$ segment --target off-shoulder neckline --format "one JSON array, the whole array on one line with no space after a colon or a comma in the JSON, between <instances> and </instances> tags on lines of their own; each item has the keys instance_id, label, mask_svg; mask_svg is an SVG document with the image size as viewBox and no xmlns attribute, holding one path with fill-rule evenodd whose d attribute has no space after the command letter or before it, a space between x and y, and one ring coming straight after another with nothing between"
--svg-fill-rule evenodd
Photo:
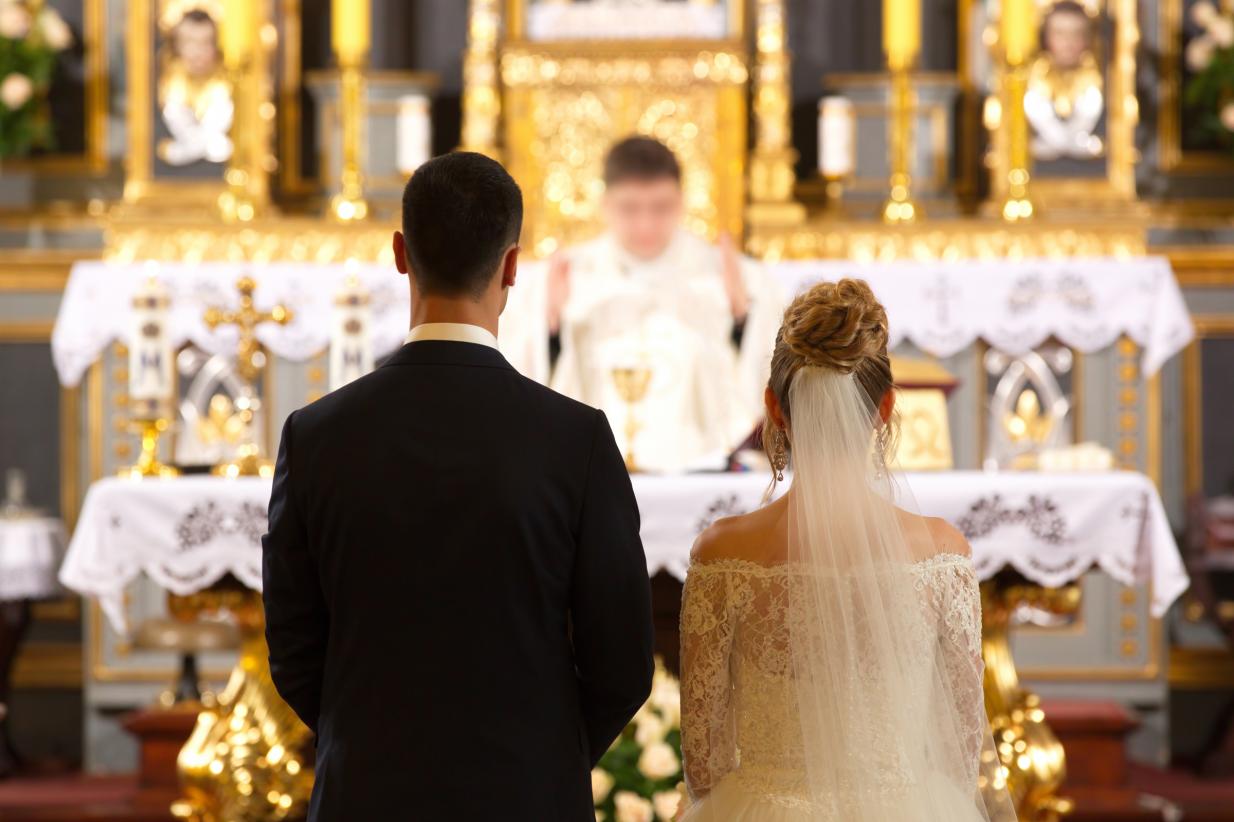
<instances>
[{"instance_id":1,"label":"off-shoulder neckline","mask_svg":"<svg viewBox=\"0 0 1234 822\"><path fill-rule=\"evenodd\" d=\"M725 558L701 561L691 558L688 571L732 571L754 575L765 576L806 573L810 570L801 562L787 562L768 565L741 558ZM971 567L971 558L963 554L944 551L910 563L906 567L911 571L925 572L937 568L959 565Z\"/></svg>"}]
</instances>

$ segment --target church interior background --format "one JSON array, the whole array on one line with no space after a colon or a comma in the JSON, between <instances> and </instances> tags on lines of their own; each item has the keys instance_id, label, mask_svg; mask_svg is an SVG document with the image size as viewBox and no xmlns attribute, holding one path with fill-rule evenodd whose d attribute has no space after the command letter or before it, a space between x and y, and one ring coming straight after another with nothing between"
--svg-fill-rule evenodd
<instances>
[{"instance_id":1,"label":"church interior background","mask_svg":"<svg viewBox=\"0 0 1234 822\"><path fill-rule=\"evenodd\" d=\"M270 457L284 416L370 368L402 343L409 307L388 248L403 183L426 158L461 147L503 160L525 191L523 310L538 317L548 256L598 232L601 162L610 143L633 132L657 136L682 160L688 229L712 240L727 234L783 289L844 276L865 277L888 306L905 418L901 453L923 507L946 516L971 539L983 585L987 705L1002 764L1024 820L1234 820L1234 312L1234 2L1219 0L413 0L0 0L0 466L6 477L0 524L0 818L18 820L264 820L302 817L313 776L306 731L273 692L264 663L258 586ZM691 541L711 519L757 505L767 465L734 459L728 471L640 472L633 438L627 444L656 598L659 738L629 732L593 779L599 815L620 821L671 818L666 799L679 779L673 697L677 604ZM653 366L641 361L611 374L634 432ZM528 373L548 380L541 325L528 321L506 353Z\"/></svg>"}]
</instances>

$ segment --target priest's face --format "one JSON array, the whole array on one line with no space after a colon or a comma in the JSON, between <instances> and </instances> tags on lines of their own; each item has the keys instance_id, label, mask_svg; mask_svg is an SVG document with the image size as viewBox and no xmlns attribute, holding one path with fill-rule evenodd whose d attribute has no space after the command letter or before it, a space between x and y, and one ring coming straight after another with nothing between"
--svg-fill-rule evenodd
<instances>
[{"instance_id":1,"label":"priest's face","mask_svg":"<svg viewBox=\"0 0 1234 822\"><path fill-rule=\"evenodd\" d=\"M624 250L641 259L654 259L666 250L683 218L683 198L680 183L670 177L648 180L629 179L614 183L606 190L603 207L608 228Z\"/></svg>"}]
</instances>

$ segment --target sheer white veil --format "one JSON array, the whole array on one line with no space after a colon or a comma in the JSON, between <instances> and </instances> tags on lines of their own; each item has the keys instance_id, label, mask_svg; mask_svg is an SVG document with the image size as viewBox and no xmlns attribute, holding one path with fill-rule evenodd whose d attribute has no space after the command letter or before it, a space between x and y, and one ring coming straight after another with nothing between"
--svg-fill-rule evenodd
<instances>
[{"instance_id":1,"label":"sheer white veil","mask_svg":"<svg viewBox=\"0 0 1234 822\"><path fill-rule=\"evenodd\" d=\"M793 375L785 410L794 471L788 498L789 561L805 570L790 590L789 649L797 692L810 797L826 818L882 822L1004 822L1015 819L984 711L978 594L970 563L955 555L944 530L917 515L905 483L886 469L879 435L884 421L853 373L806 364Z\"/></svg>"}]
</instances>

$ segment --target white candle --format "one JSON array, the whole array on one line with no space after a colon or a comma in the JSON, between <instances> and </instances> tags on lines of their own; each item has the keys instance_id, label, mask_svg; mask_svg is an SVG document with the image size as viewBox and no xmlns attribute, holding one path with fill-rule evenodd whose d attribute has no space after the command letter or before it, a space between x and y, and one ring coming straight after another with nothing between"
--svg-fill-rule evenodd
<instances>
[{"instance_id":1,"label":"white candle","mask_svg":"<svg viewBox=\"0 0 1234 822\"><path fill-rule=\"evenodd\" d=\"M347 265L348 274L343 288L336 294L330 353L330 391L339 388L372 371L374 363L371 338L370 295L357 276L355 260L348 260Z\"/></svg>"},{"instance_id":2,"label":"white candle","mask_svg":"<svg viewBox=\"0 0 1234 822\"><path fill-rule=\"evenodd\" d=\"M133 296L129 342L129 397L136 403L156 404L171 401L174 387L173 365L174 353L168 332L169 299L167 291L155 277L149 277Z\"/></svg>"},{"instance_id":3,"label":"white candle","mask_svg":"<svg viewBox=\"0 0 1234 822\"><path fill-rule=\"evenodd\" d=\"M824 178L834 180L850 177L855 169L855 116L852 101L840 96L825 96L819 102L818 132L819 144L818 149L819 169Z\"/></svg>"},{"instance_id":4,"label":"white candle","mask_svg":"<svg viewBox=\"0 0 1234 822\"><path fill-rule=\"evenodd\" d=\"M432 157L431 132L431 121L428 97L422 94L401 96L398 101L397 132L397 163L399 171L405 175L410 175L421 165Z\"/></svg>"}]
</instances>

